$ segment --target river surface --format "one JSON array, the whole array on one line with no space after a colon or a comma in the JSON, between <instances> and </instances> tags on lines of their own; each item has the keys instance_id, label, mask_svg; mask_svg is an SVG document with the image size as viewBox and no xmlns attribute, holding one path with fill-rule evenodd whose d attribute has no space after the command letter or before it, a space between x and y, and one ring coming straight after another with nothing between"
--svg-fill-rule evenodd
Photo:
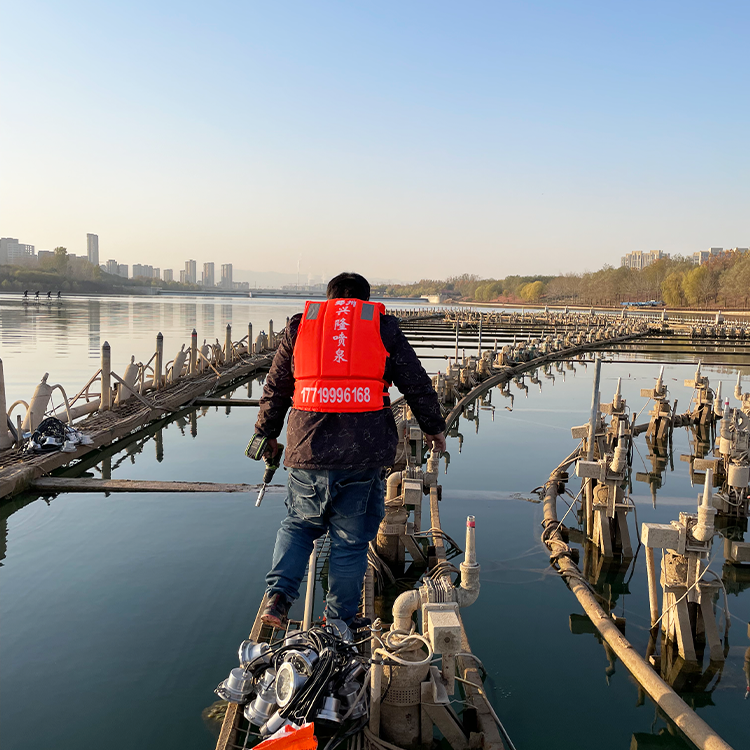
<instances>
[{"instance_id":1,"label":"river surface","mask_svg":"<svg viewBox=\"0 0 750 750\"><path fill-rule=\"evenodd\" d=\"M260 509L246 496L214 494L64 494L50 501L18 499L0 508L6 526L0 575L0 738L4 748L211 748L216 730L201 714L215 701L213 690L235 664L237 647L250 630L261 597L276 530L283 513L282 493L269 493ZM540 386L524 379L529 392L512 383L513 403L493 390L494 410L478 409L478 422L461 420L459 437L451 437L441 514L444 529L460 541L467 513L475 514L482 589L478 602L463 613L470 643L488 670L487 690L517 749L686 748L620 663L610 658L594 634L573 634L569 617L582 611L550 564L540 541L541 506L532 491L576 445L569 427L587 422L594 366L577 363L539 376ZM24 307L9 297L0 298L0 356L4 363L8 403L29 397L44 371L74 394L97 369L103 340L111 344L114 370L122 371L132 355L145 362L152 354L157 330L164 333L166 358L170 360L196 327L200 338L223 340L226 323L232 324L236 341L253 322L255 335L273 318L278 330L303 304L286 300L120 298L68 299L60 306ZM263 468L242 455L255 420L255 408L208 409L172 423L111 458L113 478L259 482ZM723 669L683 695L736 750L750 747L750 700L745 701L744 657L749 642L750 595L742 583L728 582L729 650ZM654 507L649 484L633 481L638 521L670 522L682 510L693 512L700 486L691 487L688 466L679 456L690 454L690 432L678 429ZM607 591L633 645L645 655L650 623L643 550L632 567L611 579ZM636 414L646 403L638 391L652 386L659 367L654 363L621 361L603 364L602 401L610 401L619 376L627 404ZM692 395L682 382L693 375L695 365L667 364L664 380L684 411ZM703 372L730 397L737 374L734 366L707 366ZM637 441L633 472L653 471L643 438ZM722 545L715 539L711 567L722 573ZM261 385L257 380L239 389L237 396L259 396ZM429 372L442 367L440 359L424 359ZM683 352L672 360L694 359Z\"/></svg>"}]
</instances>

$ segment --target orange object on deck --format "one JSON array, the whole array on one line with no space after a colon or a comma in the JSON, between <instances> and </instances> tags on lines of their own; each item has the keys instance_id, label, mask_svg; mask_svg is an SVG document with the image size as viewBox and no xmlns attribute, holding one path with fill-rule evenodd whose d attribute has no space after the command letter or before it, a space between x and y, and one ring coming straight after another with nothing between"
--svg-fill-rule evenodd
<instances>
[{"instance_id":1,"label":"orange object on deck","mask_svg":"<svg viewBox=\"0 0 750 750\"><path fill-rule=\"evenodd\" d=\"M255 746L255 750L299 750L317 750L318 743L314 733L314 723L305 723L298 729L288 726L284 727L277 735L266 740Z\"/></svg>"}]
</instances>

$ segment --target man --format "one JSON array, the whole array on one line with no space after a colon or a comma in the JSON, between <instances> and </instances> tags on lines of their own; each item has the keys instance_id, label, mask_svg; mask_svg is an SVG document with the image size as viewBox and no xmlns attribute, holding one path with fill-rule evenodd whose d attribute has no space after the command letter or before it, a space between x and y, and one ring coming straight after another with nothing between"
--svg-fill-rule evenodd
<instances>
[{"instance_id":1,"label":"man","mask_svg":"<svg viewBox=\"0 0 750 750\"><path fill-rule=\"evenodd\" d=\"M282 338L267 377L255 430L268 439L268 452L275 455L286 412L290 407L285 464L289 469L287 511L277 535L271 571L267 575L267 602L261 617L264 622L279 627L286 623L287 613L298 592L315 539L329 532L330 548L326 617L351 625L356 618L367 561L368 543L374 539L384 514L383 468L393 464L399 440L387 393L391 382L403 393L423 431L431 450L445 451L445 424L431 381L393 316L387 315L381 303L369 303L370 285L361 275L343 272L328 283L326 302L307 302L305 312L293 317Z\"/></svg>"}]
</instances>

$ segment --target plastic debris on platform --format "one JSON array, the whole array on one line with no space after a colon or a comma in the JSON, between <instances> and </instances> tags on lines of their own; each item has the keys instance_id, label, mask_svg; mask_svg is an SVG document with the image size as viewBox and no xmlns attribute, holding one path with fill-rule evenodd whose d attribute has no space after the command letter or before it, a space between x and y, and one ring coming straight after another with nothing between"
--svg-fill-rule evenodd
<instances>
[{"instance_id":1,"label":"plastic debris on platform","mask_svg":"<svg viewBox=\"0 0 750 750\"><path fill-rule=\"evenodd\" d=\"M41 422L30 438L25 450L29 453L44 453L57 451L68 452L74 452L77 445L91 445L93 442L89 436L67 425L55 417L48 417Z\"/></svg>"}]
</instances>

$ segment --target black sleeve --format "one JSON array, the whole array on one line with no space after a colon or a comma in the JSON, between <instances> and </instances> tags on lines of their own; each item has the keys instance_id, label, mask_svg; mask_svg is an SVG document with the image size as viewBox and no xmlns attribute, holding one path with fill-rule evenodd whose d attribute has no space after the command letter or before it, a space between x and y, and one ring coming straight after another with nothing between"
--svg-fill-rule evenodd
<instances>
[{"instance_id":1,"label":"black sleeve","mask_svg":"<svg viewBox=\"0 0 750 750\"><path fill-rule=\"evenodd\" d=\"M301 318L301 313L291 319L289 325L284 332L273 359L272 365L266 378L255 428L256 432L270 438L277 438L283 430L285 416L292 403L294 388L294 379L292 367L292 356L298 328Z\"/></svg>"},{"instance_id":2,"label":"black sleeve","mask_svg":"<svg viewBox=\"0 0 750 750\"><path fill-rule=\"evenodd\" d=\"M416 353L401 330L395 317L388 315L381 317L381 336L389 355L386 367L386 375L404 396L424 433L434 435L445 431L445 423L437 396L430 378L424 369Z\"/></svg>"}]
</instances>

